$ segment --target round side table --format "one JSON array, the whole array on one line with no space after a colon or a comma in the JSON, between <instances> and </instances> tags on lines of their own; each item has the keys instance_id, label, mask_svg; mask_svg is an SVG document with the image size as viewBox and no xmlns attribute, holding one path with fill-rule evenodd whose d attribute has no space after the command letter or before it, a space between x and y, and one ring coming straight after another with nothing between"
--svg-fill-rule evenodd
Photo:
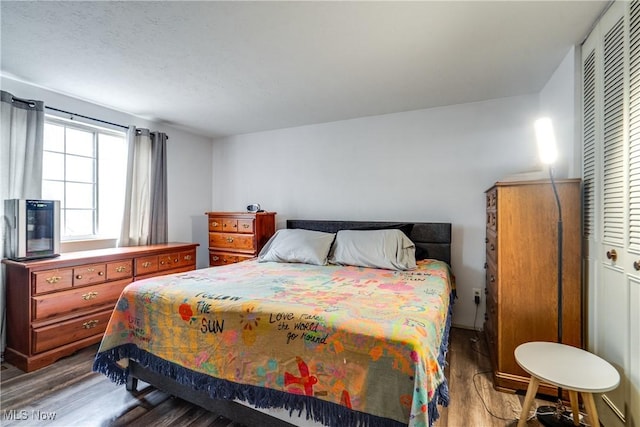
<instances>
[{"instance_id":1,"label":"round side table","mask_svg":"<svg viewBox=\"0 0 640 427\"><path fill-rule=\"evenodd\" d=\"M591 353L581 349L563 344L550 342L528 342L517 347L514 352L516 361L531 377L517 427L525 426L528 414L541 381L568 390L575 425L579 425L578 391L582 395L586 411L592 426L599 426L599 421L595 404L592 393L602 393L616 388L621 380L619 374L613 366L601 358Z\"/></svg>"}]
</instances>

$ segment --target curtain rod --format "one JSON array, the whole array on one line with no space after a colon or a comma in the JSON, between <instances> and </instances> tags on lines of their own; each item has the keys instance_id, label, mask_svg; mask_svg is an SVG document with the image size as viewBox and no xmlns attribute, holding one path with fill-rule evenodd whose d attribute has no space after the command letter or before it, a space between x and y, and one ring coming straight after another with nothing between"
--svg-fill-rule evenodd
<instances>
[{"instance_id":1,"label":"curtain rod","mask_svg":"<svg viewBox=\"0 0 640 427\"><path fill-rule=\"evenodd\" d=\"M67 111L48 106L45 106L45 108L51 110L71 115L72 117L74 116L83 118L102 123L126 129L130 128L127 126L99 119L83 115L74 113Z\"/></svg>"},{"instance_id":2,"label":"curtain rod","mask_svg":"<svg viewBox=\"0 0 640 427\"><path fill-rule=\"evenodd\" d=\"M37 101L35 100L20 98L15 96L11 94L9 94L11 97L11 101L14 102L14 101L21 102L28 105L29 107L34 108L37 106Z\"/></svg>"}]
</instances>

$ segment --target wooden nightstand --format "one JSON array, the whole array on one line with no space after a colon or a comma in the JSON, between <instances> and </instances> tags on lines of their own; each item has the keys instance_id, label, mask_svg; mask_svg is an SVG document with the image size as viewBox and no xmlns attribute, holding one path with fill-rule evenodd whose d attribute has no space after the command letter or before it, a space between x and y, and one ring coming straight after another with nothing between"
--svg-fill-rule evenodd
<instances>
[{"instance_id":1,"label":"wooden nightstand","mask_svg":"<svg viewBox=\"0 0 640 427\"><path fill-rule=\"evenodd\" d=\"M219 266L243 261L257 256L259 252L269 239L275 232L275 212L259 212L255 213L241 212L207 212L209 227L209 258L210 266Z\"/></svg>"}]
</instances>

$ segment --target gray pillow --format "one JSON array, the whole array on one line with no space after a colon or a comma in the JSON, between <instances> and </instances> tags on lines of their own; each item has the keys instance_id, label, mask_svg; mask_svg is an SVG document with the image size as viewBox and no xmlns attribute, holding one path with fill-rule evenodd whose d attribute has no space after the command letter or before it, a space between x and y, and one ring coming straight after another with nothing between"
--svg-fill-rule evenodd
<instances>
[{"instance_id":1,"label":"gray pillow","mask_svg":"<svg viewBox=\"0 0 640 427\"><path fill-rule=\"evenodd\" d=\"M337 233L332 254L329 260L331 264L348 265L396 270L408 270L416 268L415 245L402 231L395 229L388 230L341 230Z\"/></svg>"},{"instance_id":2,"label":"gray pillow","mask_svg":"<svg viewBox=\"0 0 640 427\"><path fill-rule=\"evenodd\" d=\"M282 229L277 231L265 245L258 256L258 262L283 262L302 263L318 265L326 265L328 254L336 234L302 229Z\"/></svg>"}]
</instances>

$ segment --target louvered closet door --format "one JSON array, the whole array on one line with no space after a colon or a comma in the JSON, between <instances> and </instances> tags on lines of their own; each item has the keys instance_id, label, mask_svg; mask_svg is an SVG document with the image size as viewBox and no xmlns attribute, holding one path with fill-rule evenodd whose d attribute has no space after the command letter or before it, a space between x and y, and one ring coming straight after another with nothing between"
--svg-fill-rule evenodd
<instances>
[{"instance_id":1,"label":"louvered closet door","mask_svg":"<svg viewBox=\"0 0 640 427\"><path fill-rule=\"evenodd\" d=\"M589 306L588 329L589 349L614 365L620 373L621 383L617 389L606 393L596 400L602 423L608 427L639 425L640 420L634 413L630 397L633 367L631 361L632 354L637 357L638 352L632 350L632 336L639 333L639 325L632 326L630 312L638 309L638 296L633 302L633 295L640 287L640 272L634 268L634 260L640 262L640 46L638 42L640 17L638 3L616 2L603 17L582 47L583 123L584 234L587 251L585 266Z\"/></svg>"}]
</instances>

